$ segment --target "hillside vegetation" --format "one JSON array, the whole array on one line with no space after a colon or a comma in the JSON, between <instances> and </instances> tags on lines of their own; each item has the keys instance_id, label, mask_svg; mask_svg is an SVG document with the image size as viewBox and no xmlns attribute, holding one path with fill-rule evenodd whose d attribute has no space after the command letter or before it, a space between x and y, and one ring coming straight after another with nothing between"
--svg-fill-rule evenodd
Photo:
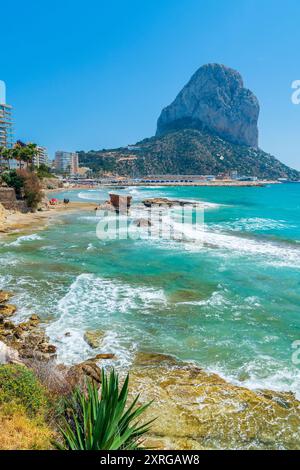
<instances>
[{"instance_id":1,"label":"hillside vegetation","mask_svg":"<svg viewBox=\"0 0 300 470\"><path fill-rule=\"evenodd\" d=\"M122 148L107 150L84 152L79 152L80 164L102 174L109 172L134 177L150 175L179 174L191 175L196 174L213 175L237 169L240 175L253 176L266 179L287 178L297 181L300 177L299 172L288 167L271 155L259 149L234 144L204 130L188 129L178 129L161 136L149 138L137 143L133 148Z\"/></svg>"}]
</instances>

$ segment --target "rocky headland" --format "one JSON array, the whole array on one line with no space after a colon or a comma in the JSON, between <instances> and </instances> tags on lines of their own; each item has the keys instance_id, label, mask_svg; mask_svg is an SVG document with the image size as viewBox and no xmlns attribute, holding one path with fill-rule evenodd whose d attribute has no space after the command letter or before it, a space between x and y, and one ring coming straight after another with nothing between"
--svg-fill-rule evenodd
<instances>
[{"instance_id":1,"label":"rocky headland","mask_svg":"<svg viewBox=\"0 0 300 470\"><path fill-rule=\"evenodd\" d=\"M110 173L132 177L152 175L207 175L228 174L236 169L240 175L253 176L268 180L287 178L291 180L300 180L299 172L290 168L268 153L259 148L258 118L260 109L258 100L253 92L244 87L243 80L239 72L220 64L208 64L199 68L172 103L163 109L158 119L156 135L138 142L134 145L113 149L85 152L79 152L80 163L103 174Z\"/></svg>"}]
</instances>

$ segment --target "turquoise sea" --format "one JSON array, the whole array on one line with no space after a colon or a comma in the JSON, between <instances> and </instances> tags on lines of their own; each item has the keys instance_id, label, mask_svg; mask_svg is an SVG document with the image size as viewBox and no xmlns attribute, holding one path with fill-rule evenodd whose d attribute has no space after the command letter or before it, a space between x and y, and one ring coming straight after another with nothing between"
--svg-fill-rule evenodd
<instances>
[{"instance_id":1,"label":"turquoise sea","mask_svg":"<svg viewBox=\"0 0 300 470\"><path fill-rule=\"evenodd\" d=\"M291 390L300 397L300 366L292 362L292 343L300 339L300 183L247 188L201 187L166 187L128 188L118 192L132 194L134 202L132 212L134 217L136 206L144 198L158 196L208 202L204 215L205 224L204 245L187 240L149 239L99 240L96 235L96 227L99 219L94 212L71 213L52 223L47 229L29 234L18 233L0 240L0 288L15 291L13 302L19 306L17 319L21 320L33 313L39 314L44 320L48 334L57 346L59 360L69 363L78 362L99 352L115 352L120 365L129 365L136 350L156 351L174 355L181 359L194 361L207 370L214 371L231 381L252 388L269 388L275 390ZM72 200L91 200L97 202L106 200L108 190L93 190L69 191L56 195L61 198L68 197ZM100 351L92 350L83 339L84 331L98 328L106 333Z\"/></svg>"}]
</instances>

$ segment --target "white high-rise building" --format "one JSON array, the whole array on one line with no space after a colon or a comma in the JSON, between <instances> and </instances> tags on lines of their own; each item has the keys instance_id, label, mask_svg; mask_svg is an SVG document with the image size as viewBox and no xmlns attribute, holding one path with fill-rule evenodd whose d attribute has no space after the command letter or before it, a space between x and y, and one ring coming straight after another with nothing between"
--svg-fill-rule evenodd
<instances>
[{"instance_id":1,"label":"white high-rise building","mask_svg":"<svg viewBox=\"0 0 300 470\"><path fill-rule=\"evenodd\" d=\"M67 173L71 175L77 175L79 166L78 158L78 154L74 152L58 151L57 151L55 155L55 169L60 172L65 173Z\"/></svg>"},{"instance_id":2,"label":"white high-rise building","mask_svg":"<svg viewBox=\"0 0 300 470\"><path fill-rule=\"evenodd\" d=\"M5 82L0 81L0 147L12 148L13 142L13 136L12 115L12 106L6 104L6 89Z\"/></svg>"}]
</instances>

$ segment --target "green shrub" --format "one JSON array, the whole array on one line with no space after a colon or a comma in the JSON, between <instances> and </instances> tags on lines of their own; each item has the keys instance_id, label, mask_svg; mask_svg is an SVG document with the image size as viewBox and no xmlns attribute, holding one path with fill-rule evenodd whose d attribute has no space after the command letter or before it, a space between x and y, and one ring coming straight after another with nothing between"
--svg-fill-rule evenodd
<instances>
[{"instance_id":1,"label":"green shrub","mask_svg":"<svg viewBox=\"0 0 300 470\"><path fill-rule=\"evenodd\" d=\"M13 187L15 189L16 195L19 199L23 197L26 201L27 205L30 209L35 210L38 206L42 199L43 193L41 187L40 180L34 172L27 169L20 169L18 170L13 170L3 173L2 179L9 187Z\"/></svg>"},{"instance_id":2,"label":"green shrub","mask_svg":"<svg viewBox=\"0 0 300 470\"><path fill-rule=\"evenodd\" d=\"M78 389L73 393L72 398L65 402L65 418L61 429L64 445L56 444L60 450L132 450L139 449L141 437L147 432L152 421L141 425L137 420L149 405L137 406L138 397L127 407L129 377L127 377L120 391L118 377L113 370L108 378L103 370L102 375L101 395L99 397L99 392L96 386L90 382L87 383L87 394Z\"/></svg>"},{"instance_id":3,"label":"green shrub","mask_svg":"<svg viewBox=\"0 0 300 470\"><path fill-rule=\"evenodd\" d=\"M4 182L10 187L14 188L16 193L16 195L19 199L21 197L23 186L24 188L24 178L15 170L5 171L1 176L3 181Z\"/></svg>"},{"instance_id":4,"label":"green shrub","mask_svg":"<svg viewBox=\"0 0 300 470\"><path fill-rule=\"evenodd\" d=\"M43 194L41 188L40 181L38 177L35 173L30 171L21 170L24 180L24 196L26 200L28 207L35 210L42 199Z\"/></svg>"},{"instance_id":5,"label":"green shrub","mask_svg":"<svg viewBox=\"0 0 300 470\"><path fill-rule=\"evenodd\" d=\"M32 416L46 411L47 405L47 399L45 390L37 379L32 371L21 365L0 365L0 405L9 404L10 402L12 406L20 404L25 409L28 414Z\"/></svg>"}]
</instances>

